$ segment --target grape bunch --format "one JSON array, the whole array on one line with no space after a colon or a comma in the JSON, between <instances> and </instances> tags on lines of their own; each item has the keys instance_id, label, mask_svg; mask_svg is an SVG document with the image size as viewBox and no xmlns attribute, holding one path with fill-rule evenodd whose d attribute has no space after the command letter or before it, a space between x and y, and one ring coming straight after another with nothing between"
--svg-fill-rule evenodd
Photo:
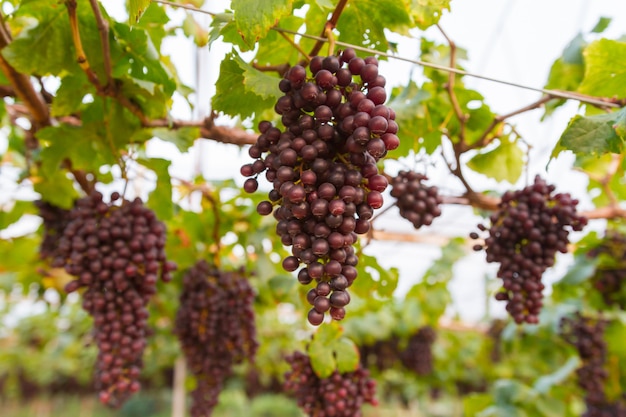
<instances>
[{"instance_id":1,"label":"grape bunch","mask_svg":"<svg viewBox=\"0 0 626 417\"><path fill-rule=\"evenodd\" d=\"M317 286L309 291L308 300L312 307L307 316L312 325L321 325L327 311L334 320L342 320L351 297L346 290L356 278L357 257L353 247L358 234L368 233L373 211L383 205L382 193L388 186L387 178L379 173L376 162L399 145L394 111L383 104L386 99L385 78L378 73L378 62L375 57L359 58L353 49L346 49L339 56L313 57L309 63L310 77L305 67L298 65L291 67L278 85L284 94L276 103L275 110L281 117L284 131L266 121L260 122L257 142L249 148L249 155L256 160L241 167L241 174L248 178L244 183L245 192L255 192L258 187L258 177L263 173L273 187L266 200L258 204L257 211L263 215L273 214L277 221L276 230L283 244L292 248L292 254L283 260L284 270L295 272L303 262L307 266L298 271L298 279L304 286L316 281Z\"/></svg>"},{"instance_id":2,"label":"grape bunch","mask_svg":"<svg viewBox=\"0 0 626 417\"><path fill-rule=\"evenodd\" d=\"M556 252L567 253L569 240L569 230L580 231L587 223L587 219L576 213L577 200L566 193L553 194L555 188L536 175L533 184L520 190L507 192L503 195L497 211L490 216L491 225L488 231L489 235L482 244L474 245L475 250L486 250L486 261L500 263L497 275L502 281L502 290L496 294L496 300L507 301L506 309L517 324L524 322L536 324L542 305L542 292L545 285L540 281L545 270L554 265ZM480 238L477 232L471 232L470 237L474 239ZM479 224L478 228L482 231L488 230L486 226Z\"/></svg>"},{"instance_id":3,"label":"grape bunch","mask_svg":"<svg viewBox=\"0 0 626 417\"><path fill-rule=\"evenodd\" d=\"M34 203L39 212L39 216L43 219L43 237L39 249L41 259L50 259L55 256L58 246L59 241L66 226L69 220L69 210L58 207L42 200L37 200Z\"/></svg>"},{"instance_id":4,"label":"grape bunch","mask_svg":"<svg viewBox=\"0 0 626 417\"><path fill-rule=\"evenodd\" d=\"M94 337L99 350L96 366L96 380L101 402L113 407L119 406L135 392L140 389L139 376L143 365L142 358L148 332L148 302L156 292L156 285L159 277L166 282L171 280L171 273L177 268L174 263L166 260L164 249L166 241L166 229L151 210L145 207L140 199L122 202L120 206L111 204L120 198L118 193L111 194L111 203L104 202L102 194L96 192L78 200L68 215L68 221L54 251L53 266L64 267L67 273L77 278L66 285L65 290L70 293L84 287L82 307L94 318Z\"/></svg>"},{"instance_id":5,"label":"grape bunch","mask_svg":"<svg viewBox=\"0 0 626 417\"><path fill-rule=\"evenodd\" d=\"M191 417L209 417L216 405L225 380L231 375L233 366L247 359L252 363L258 347L253 307L254 293L242 271L224 272L202 260L186 271L183 280L183 290L180 296L180 304L175 321L175 333L179 340L189 368L195 377L198 384L192 393L192 400Z\"/></svg>"},{"instance_id":6,"label":"grape bunch","mask_svg":"<svg viewBox=\"0 0 626 417\"><path fill-rule=\"evenodd\" d=\"M346 373L339 373L336 369L332 375L326 378L319 378L315 373L311 365L309 356L297 351L286 358L292 369L285 374L285 381L284 386L285 390L295 395L298 404L308 416L321 417L362 417L361 407L365 403L377 405L375 397L376 382L369 377L369 371L359 366L355 371Z\"/></svg>"},{"instance_id":7,"label":"grape bunch","mask_svg":"<svg viewBox=\"0 0 626 417\"><path fill-rule=\"evenodd\" d=\"M578 312L572 317L562 317L560 324L560 331L565 341L574 346L577 350L582 364L577 370L578 384L585 392L585 402L587 406L587 410L583 417L626 417L626 405L619 401L609 401L606 396L604 386L609 376L605 367L607 348L604 338L605 329L608 324L606 320L590 318L582 315Z\"/></svg>"},{"instance_id":8,"label":"grape bunch","mask_svg":"<svg viewBox=\"0 0 626 417\"><path fill-rule=\"evenodd\" d=\"M604 301L608 306L615 305L621 309L626 311L626 235L620 233L616 231L610 231L598 245L589 251L587 255L594 259L599 258L599 263L594 274L591 279L592 286L601 294Z\"/></svg>"},{"instance_id":9,"label":"grape bunch","mask_svg":"<svg viewBox=\"0 0 626 417\"><path fill-rule=\"evenodd\" d=\"M361 364L364 368L372 369L373 366L380 371L383 371L392 368L395 364L400 354L399 345L399 340L395 335L386 340L377 340L373 343L361 345L359 347L359 353Z\"/></svg>"},{"instance_id":10,"label":"grape bunch","mask_svg":"<svg viewBox=\"0 0 626 417\"><path fill-rule=\"evenodd\" d=\"M391 188L390 195L395 198L401 216L411 222L416 230L425 225L431 225L435 217L441 216L441 209L442 199L436 186L427 186L421 182L428 179L426 176L417 172L401 170L390 182Z\"/></svg>"},{"instance_id":11,"label":"grape bunch","mask_svg":"<svg viewBox=\"0 0 626 417\"><path fill-rule=\"evenodd\" d=\"M436 338L436 332L431 326L423 326L414 334L409 338L407 346L401 354L400 358L404 366L418 375L430 375L433 371L433 359L432 346Z\"/></svg>"}]
</instances>

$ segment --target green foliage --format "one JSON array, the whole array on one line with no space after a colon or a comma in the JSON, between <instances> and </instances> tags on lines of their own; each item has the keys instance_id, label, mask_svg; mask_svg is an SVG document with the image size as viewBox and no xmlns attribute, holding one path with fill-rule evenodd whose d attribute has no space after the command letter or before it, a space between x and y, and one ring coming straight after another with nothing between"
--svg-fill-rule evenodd
<instances>
[{"instance_id":1,"label":"green foliage","mask_svg":"<svg viewBox=\"0 0 626 417\"><path fill-rule=\"evenodd\" d=\"M292 0L271 0L259 2L254 0L233 0L231 4L234 14L237 30L243 40L248 47L248 49L252 49L258 40L265 37L270 28L276 24L281 18L290 14L292 9Z\"/></svg>"},{"instance_id":2,"label":"green foliage","mask_svg":"<svg viewBox=\"0 0 626 417\"><path fill-rule=\"evenodd\" d=\"M507 137L503 137L496 148L476 155L467 163L468 167L498 181L507 181L512 184L515 184L522 174L524 153L518 145L518 141L512 141Z\"/></svg>"},{"instance_id":3,"label":"green foliage","mask_svg":"<svg viewBox=\"0 0 626 417\"><path fill-rule=\"evenodd\" d=\"M585 73L584 78L579 88L579 92L602 97L615 97L622 98L626 96L626 90L624 86L626 79L626 72L619 62L626 58L626 43L607 39L601 39L592 43L584 49L585 65Z\"/></svg>"}]
</instances>

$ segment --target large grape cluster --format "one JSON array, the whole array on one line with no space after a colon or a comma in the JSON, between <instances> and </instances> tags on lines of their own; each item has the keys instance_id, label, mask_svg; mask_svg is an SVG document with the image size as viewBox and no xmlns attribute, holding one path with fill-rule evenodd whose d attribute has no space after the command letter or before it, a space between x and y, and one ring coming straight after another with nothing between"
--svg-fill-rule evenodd
<instances>
[{"instance_id":1,"label":"large grape cluster","mask_svg":"<svg viewBox=\"0 0 626 417\"><path fill-rule=\"evenodd\" d=\"M436 332L431 326L423 326L409 338L407 346L402 352L400 357L403 364L407 369L411 370L417 374L422 376L431 374L433 371L433 359L432 346L436 338Z\"/></svg>"},{"instance_id":2,"label":"large grape cluster","mask_svg":"<svg viewBox=\"0 0 626 417\"><path fill-rule=\"evenodd\" d=\"M553 194L555 188L536 175L534 183L520 190L507 192L503 195L497 211L490 216L491 225L488 230L489 235L483 244L474 245L475 250L486 250L486 261L500 263L497 275L502 281L502 290L496 294L496 300L507 301L506 308L516 323L538 323L538 316L543 305L542 296L544 285L541 281L544 271L555 263L556 252L567 253L569 240L569 229L579 232L587 223L587 219L576 213L577 200L566 193ZM476 239L480 236L473 231L469 236ZM488 228L480 223L479 229L484 231Z\"/></svg>"},{"instance_id":3,"label":"large grape cluster","mask_svg":"<svg viewBox=\"0 0 626 417\"><path fill-rule=\"evenodd\" d=\"M233 366L247 359L252 363L258 347L253 307L254 293L247 279L241 271L224 272L216 268L202 259L186 272L183 279L183 290L180 297L180 303L175 322L175 332L179 340L189 368L195 377L197 384L192 393L191 417L207 417L211 415L226 379L231 375Z\"/></svg>"},{"instance_id":4,"label":"large grape cluster","mask_svg":"<svg viewBox=\"0 0 626 417\"><path fill-rule=\"evenodd\" d=\"M383 104L386 100L385 79L378 72L378 62L375 57L359 58L351 48L337 56L315 57L309 63L310 77L303 65L292 66L278 85L284 95L276 103L275 110L281 117L284 131L266 121L259 123L260 134L255 145L250 147L249 154L255 161L242 166L241 173L248 178L243 185L246 192L255 192L258 186L258 176L264 173L266 178L273 186L267 200L260 203L256 209L263 215L273 214L277 221L276 230L284 245L292 246L292 255L283 259L283 267L291 272L306 264L298 273L298 279L304 286L316 280L318 287L311 289L308 300L312 306L307 317L312 325L321 324L327 311L334 320L343 319L350 296L346 290L356 278L356 265L358 261L353 248L357 235L369 232L373 210L383 206L383 193L389 183L378 171L376 162L399 145L394 111Z\"/></svg>"},{"instance_id":5,"label":"large grape cluster","mask_svg":"<svg viewBox=\"0 0 626 417\"><path fill-rule=\"evenodd\" d=\"M43 235L39 250L40 257L43 259L52 259L55 255L64 229L69 221L69 210L58 207L48 202L41 200L36 200L35 204L43 221Z\"/></svg>"},{"instance_id":6,"label":"large grape cluster","mask_svg":"<svg viewBox=\"0 0 626 417\"><path fill-rule=\"evenodd\" d=\"M578 384L585 392L585 401L587 410L582 417L626 417L626 404L619 400L610 402L606 397L604 385L608 378L608 373L605 367L607 348L604 336L607 320L595 319L577 313L572 317L565 317L561 320L560 329L563 338L577 349L582 364L577 370Z\"/></svg>"},{"instance_id":7,"label":"large grape cluster","mask_svg":"<svg viewBox=\"0 0 626 417\"><path fill-rule=\"evenodd\" d=\"M114 407L119 406L133 393L140 389L139 376L142 366L142 357L149 329L147 304L156 291L158 276L164 281L171 281L171 272L176 269L176 265L166 260L164 249L166 238L166 229L151 210L145 207L140 199L124 201L118 206L111 203L119 199L119 193L113 193L110 203L104 203L101 193L96 192L77 201L68 215L68 220L54 252L53 266L64 267L67 273L77 278L64 287L68 293L86 287L83 297L83 307L94 319L94 337L99 350L96 366L96 379L101 402Z\"/></svg>"},{"instance_id":8,"label":"large grape cluster","mask_svg":"<svg viewBox=\"0 0 626 417\"><path fill-rule=\"evenodd\" d=\"M595 272L591 279L592 285L601 295L604 301L608 306L615 305L621 309L626 311L626 235L615 231L610 231L600 243L588 252L589 258L600 259Z\"/></svg>"},{"instance_id":9,"label":"large grape cluster","mask_svg":"<svg viewBox=\"0 0 626 417\"><path fill-rule=\"evenodd\" d=\"M390 195L398 200L396 203L399 209L400 215L412 223L415 229L419 229L423 225L430 225L435 218L441 215L441 207L442 199L436 186L427 186L421 182L428 179L425 175L411 171L402 170L390 181L391 189Z\"/></svg>"},{"instance_id":10,"label":"large grape cluster","mask_svg":"<svg viewBox=\"0 0 626 417\"><path fill-rule=\"evenodd\" d=\"M309 417L362 417L361 407L365 403L377 405L375 397L376 382L370 378L368 370L359 366L355 371L346 373L339 373L336 369L332 375L326 378L319 378L315 373L311 365L309 357L303 353L296 351L295 353L287 357L287 361L291 366L291 370L285 374L285 390L294 394L298 404Z\"/></svg>"}]
</instances>

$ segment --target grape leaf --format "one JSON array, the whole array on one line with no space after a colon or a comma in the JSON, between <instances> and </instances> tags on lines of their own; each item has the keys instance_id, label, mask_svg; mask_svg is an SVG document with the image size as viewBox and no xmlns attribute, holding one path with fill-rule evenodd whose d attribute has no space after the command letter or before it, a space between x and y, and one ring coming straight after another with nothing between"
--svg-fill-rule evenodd
<instances>
[{"instance_id":1,"label":"grape leaf","mask_svg":"<svg viewBox=\"0 0 626 417\"><path fill-rule=\"evenodd\" d=\"M156 175L156 187L150 194L146 206L153 210L160 220L169 220L173 215L172 189L171 178L169 172L170 161L160 158L139 158L137 162L153 171Z\"/></svg>"},{"instance_id":2,"label":"grape leaf","mask_svg":"<svg viewBox=\"0 0 626 417\"><path fill-rule=\"evenodd\" d=\"M238 60L239 65L244 71L244 84L247 90L252 92L265 99L276 101L284 94L279 90L278 86L280 78L258 70L249 65L242 60Z\"/></svg>"},{"instance_id":3,"label":"grape leaf","mask_svg":"<svg viewBox=\"0 0 626 417\"><path fill-rule=\"evenodd\" d=\"M16 70L27 74L48 75L59 75L65 72L73 73L81 71L76 59L71 33L68 22L67 10L63 3L53 2L46 0L26 0L21 2L13 17L19 22L26 22L26 26L20 28L17 35L9 45L2 50L2 54ZM83 47L87 54L91 66L99 75L103 75L103 64L102 52L99 34L93 13L87 0L78 0L76 9Z\"/></svg>"},{"instance_id":4,"label":"grape leaf","mask_svg":"<svg viewBox=\"0 0 626 417\"><path fill-rule=\"evenodd\" d=\"M146 9L150 6L152 0L129 0L127 4L128 11L129 17L129 22L131 25L137 23Z\"/></svg>"},{"instance_id":5,"label":"grape leaf","mask_svg":"<svg viewBox=\"0 0 626 417\"><path fill-rule=\"evenodd\" d=\"M542 376L535 381L533 388L536 391L543 394L548 393L553 386L561 383L580 366L581 362L578 356L571 356L565 364L551 374Z\"/></svg>"},{"instance_id":6,"label":"grape leaf","mask_svg":"<svg viewBox=\"0 0 626 417\"><path fill-rule=\"evenodd\" d=\"M212 98L212 106L216 111L220 111L231 116L240 116L244 118L250 117L257 112L270 108L274 105L274 100L265 99L247 89L245 85L244 70L238 62L238 57L233 53L227 55L220 65L220 71L218 79L216 83L216 93Z\"/></svg>"},{"instance_id":7,"label":"grape leaf","mask_svg":"<svg viewBox=\"0 0 626 417\"><path fill-rule=\"evenodd\" d=\"M178 148L180 152L186 152L194 143L196 139L200 137L200 133L199 128L195 127L182 127L184 128L174 129L160 128L152 129L152 134L160 139L174 144Z\"/></svg>"},{"instance_id":8,"label":"grape leaf","mask_svg":"<svg viewBox=\"0 0 626 417\"><path fill-rule=\"evenodd\" d=\"M402 32L411 24L411 20L406 2L393 0L360 0L348 3L337 23L337 29L340 33L339 37L340 41L356 45L360 45L377 50L386 51L390 46L384 29Z\"/></svg>"},{"instance_id":9,"label":"grape leaf","mask_svg":"<svg viewBox=\"0 0 626 417\"><path fill-rule=\"evenodd\" d=\"M51 115L55 117L68 115L80 112L85 106L84 102L86 94L96 95L95 89L82 72L74 74L69 74L61 79L61 83L57 91L51 107Z\"/></svg>"},{"instance_id":10,"label":"grape leaf","mask_svg":"<svg viewBox=\"0 0 626 417\"><path fill-rule=\"evenodd\" d=\"M606 17L600 17L600 18L594 27L591 32L594 33L601 33L605 31L606 29L610 24L612 20L612 18Z\"/></svg>"},{"instance_id":11,"label":"grape leaf","mask_svg":"<svg viewBox=\"0 0 626 417\"><path fill-rule=\"evenodd\" d=\"M517 141L511 141L504 136L500 141L500 145L494 149L484 153L480 153L474 156L466 165L473 170L498 181L507 181L513 185L519 178L523 169L523 163L524 153L517 144Z\"/></svg>"},{"instance_id":12,"label":"grape leaf","mask_svg":"<svg viewBox=\"0 0 626 417\"><path fill-rule=\"evenodd\" d=\"M353 341L345 337L341 337L333 342L330 346L334 352L338 371L341 373L352 372L358 368L360 357L358 348Z\"/></svg>"},{"instance_id":13,"label":"grape leaf","mask_svg":"<svg viewBox=\"0 0 626 417\"><path fill-rule=\"evenodd\" d=\"M599 155L610 152L620 153L623 147L624 139L619 137L614 126L617 124L621 132L623 128L621 122L617 122L623 120L624 115L622 113L626 110L621 110L620 112L590 116L585 116L577 115L571 119L568 125L559 140L552 153L551 157L555 157L564 150L570 150L577 154L588 154Z\"/></svg>"},{"instance_id":14,"label":"grape leaf","mask_svg":"<svg viewBox=\"0 0 626 417\"><path fill-rule=\"evenodd\" d=\"M443 10L450 10L450 0L412 0L410 6L411 14L417 26L421 29L425 29L439 22L442 15Z\"/></svg>"},{"instance_id":15,"label":"grape leaf","mask_svg":"<svg viewBox=\"0 0 626 417\"><path fill-rule=\"evenodd\" d=\"M232 0L231 7L234 11L235 22L237 29L248 49L252 49L257 41L265 36L272 26L276 25L281 18L290 15L292 10L292 0L267 0L263 1L251 0Z\"/></svg>"},{"instance_id":16,"label":"grape leaf","mask_svg":"<svg viewBox=\"0 0 626 417\"><path fill-rule=\"evenodd\" d=\"M134 28L140 28L146 31L158 51L161 49L162 40L166 37L168 29L166 25L170 20L164 8L159 5L159 4L152 2L145 10L141 17L140 21L135 24Z\"/></svg>"},{"instance_id":17,"label":"grape leaf","mask_svg":"<svg viewBox=\"0 0 626 417\"><path fill-rule=\"evenodd\" d=\"M595 96L614 97L626 98L626 67L620 63L626 61L626 43L613 40L601 39L588 45L583 52L585 59L585 72L583 81L579 88L579 92Z\"/></svg>"},{"instance_id":18,"label":"grape leaf","mask_svg":"<svg viewBox=\"0 0 626 417\"><path fill-rule=\"evenodd\" d=\"M74 182L69 178L67 172L64 170L59 169L43 176L31 177L34 186L34 190L40 194L43 200L61 208L70 209L73 205L75 199L78 198L78 194L74 186Z\"/></svg>"},{"instance_id":19,"label":"grape leaf","mask_svg":"<svg viewBox=\"0 0 626 417\"><path fill-rule=\"evenodd\" d=\"M25 214L32 214L36 213L34 205L29 201L15 201L10 210L6 211L0 209L0 230L4 229L16 222Z\"/></svg>"},{"instance_id":20,"label":"grape leaf","mask_svg":"<svg viewBox=\"0 0 626 417\"><path fill-rule=\"evenodd\" d=\"M333 354L333 350L321 342L317 342L315 339L308 345L307 352L310 358L312 369L319 378L327 378L336 370L336 362Z\"/></svg>"}]
</instances>

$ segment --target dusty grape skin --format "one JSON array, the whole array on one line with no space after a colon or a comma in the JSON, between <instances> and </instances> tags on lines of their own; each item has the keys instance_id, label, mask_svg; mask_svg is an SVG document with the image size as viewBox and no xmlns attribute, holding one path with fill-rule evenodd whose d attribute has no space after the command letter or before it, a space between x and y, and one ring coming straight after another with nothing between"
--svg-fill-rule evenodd
<instances>
[{"instance_id":1,"label":"dusty grape skin","mask_svg":"<svg viewBox=\"0 0 626 417\"><path fill-rule=\"evenodd\" d=\"M354 50L347 49L338 56L328 57L313 57L310 61L308 75L305 68L297 65L289 69L279 84L279 89L285 94L277 100L275 111L280 114L284 129L280 129L265 120L259 124L260 134L248 153L255 160L242 166L241 173L247 178L244 184L245 191L252 192L257 190L259 176L264 173L274 188L268 193L268 200L257 205L257 212L263 215L273 214L278 222L286 221L287 227L276 228L279 237L284 246L291 246L292 255L283 260L283 268L289 272L295 272L304 263L309 269L308 276L299 278L300 283L328 282L342 272L342 267L356 265L353 245L356 241L355 233L368 233L374 209L383 206L382 192L387 188L386 178L379 174L376 162L399 145L394 111L383 104L386 99L383 76L378 72L378 61L374 57L358 58ZM335 319L342 319L346 310L342 307L325 309ZM318 313L309 314L309 323L316 325L322 321ZM310 246L303 246L304 239L295 235L309 235ZM314 262L323 265L322 272L310 267ZM350 269L349 287L356 278Z\"/></svg>"}]
</instances>

